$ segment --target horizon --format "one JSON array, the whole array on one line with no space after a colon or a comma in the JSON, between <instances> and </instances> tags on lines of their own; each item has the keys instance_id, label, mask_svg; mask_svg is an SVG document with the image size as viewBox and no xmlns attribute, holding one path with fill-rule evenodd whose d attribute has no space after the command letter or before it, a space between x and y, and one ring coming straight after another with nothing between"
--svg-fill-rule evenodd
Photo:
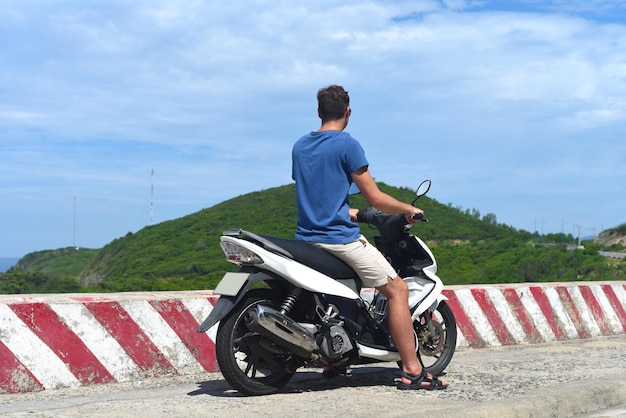
<instances>
[{"instance_id":1,"label":"horizon","mask_svg":"<svg viewBox=\"0 0 626 418\"><path fill-rule=\"evenodd\" d=\"M542 235L540 222L535 222L537 229L526 229L520 228L500 222L497 214L495 214L498 225L504 225L515 229L520 232L527 232L537 234L538 237L552 235L565 235L565 237L573 237L576 241L578 238L577 229L566 231L544 231ZM52 251L65 248L75 247L78 249L94 249L98 250L109 244L112 241L123 237L123 235L113 238L108 242L99 247L90 247L73 245L69 245L53 248L45 248L37 249L19 256L9 255L4 255L0 254L0 273L3 261L14 260L18 261L25 256L31 253L45 251ZM475 209L480 213L480 219L489 213L483 213L479 208L470 208L450 202L446 203L440 201L429 195L427 196L437 201L440 204L446 205L458 210L463 213L467 210L473 211ZM604 228L603 230L595 231L595 236L593 233L580 235L581 241L587 241L599 236L603 232L607 230L614 229L626 224L626 221L621 224ZM262 189L236 196L211 206L216 206L229 200L238 198L247 194L260 192L267 189ZM146 225L133 233L135 233L148 226L155 225L173 220L179 219L180 217ZM192 215L209 207L192 213L181 215L183 217ZM287 186L288 185L280 185L266 188L268 189ZM387 185L396 188L401 188L406 186Z\"/></svg>"},{"instance_id":2,"label":"horizon","mask_svg":"<svg viewBox=\"0 0 626 418\"><path fill-rule=\"evenodd\" d=\"M0 256L0 273L4 273L9 269L15 265L15 263L22 257L8 257Z\"/></svg>"},{"instance_id":3,"label":"horizon","mask_svg":"<svg viewBox=\"0 0 626 418\"><path fill-rule=\"evenodd\" d=\"M6 0L0 15L0 30L7 41L1 52L0 147L0 254L22 254L65 247L100 248L115 239L146 226L185 216L237 196L291 182L291 146L302 134L318 128L316 90L330 84L342 84L350 93L352 114L347 131L363 145L374 178L397 187L412 187L427 177L434 181L430 196L443 203L495 214L499 223L532 232L536 226L545 233L567 233L580 224L582 236L626 223L626 142L619 136L626 123L626 3L595 0L440 1L376 0L297 4L283 0L246 3L147 1L96 4L73 0L47 3Z\"/></svg>"}]
</instances>

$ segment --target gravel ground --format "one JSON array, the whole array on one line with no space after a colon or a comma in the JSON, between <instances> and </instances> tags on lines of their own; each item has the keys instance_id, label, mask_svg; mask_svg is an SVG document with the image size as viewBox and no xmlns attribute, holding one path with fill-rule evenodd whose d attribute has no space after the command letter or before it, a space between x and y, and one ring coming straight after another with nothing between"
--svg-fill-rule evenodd
<instances>
[{"instance_id":1,"label":"gravel ground","mask_svg":"<svg viewBox=\"0 0 626 418\"><path fill-rule=\"evenodd\" d=\"M445 377L450 387L442 391L398 391L393 384L397 369L394 363L384 363L352 368L350 376L324 379L318 369L299 371L282 393L261 397L245 397L230 389L219 373L158 378L142 381L20 394L0 394L0 415L7 417L164 417L174 416L197 417L260 417L331 416L400 417L434 415L445 417L484 417L489 416L516 417L621 416L626 410L626 335L563 342L473 350L467 349L456 353ZM599 415L609 410L612 415Z\"/></svg>"}]
</instances>

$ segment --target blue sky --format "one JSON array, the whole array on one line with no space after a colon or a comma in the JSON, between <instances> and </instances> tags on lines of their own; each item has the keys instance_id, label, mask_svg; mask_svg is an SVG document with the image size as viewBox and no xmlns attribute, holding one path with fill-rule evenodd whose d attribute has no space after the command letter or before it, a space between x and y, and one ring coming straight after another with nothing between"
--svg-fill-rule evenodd
<instances>
[{"instance_id":1,"label":"blue sky","mask_svg":"<svg viewBox=\"0 0 626 418\"><path fill-rule=\"evenodd\" d=\"M430 196L443 203L495 214L498 221L520 229L572 233L579 224L583 236L626 222L626 2L590 0L546 1L370 1L358 0L305 2L250 0L245 2L153 0L116 1L54 0L39 1L5 0L0 11L0 256L18 256L34 251L72 246L100 248L112 240L151 224L185 216L239 195L290 183L290 153L293 142L305 132L319 128L314 95L325 84L342 84L350 93L353 112L348 131L363 144L375 179L399 187L415 187L424 177L433 180ZM264 216L262 207L250 216Z\"/></svg>"}]
</instances>

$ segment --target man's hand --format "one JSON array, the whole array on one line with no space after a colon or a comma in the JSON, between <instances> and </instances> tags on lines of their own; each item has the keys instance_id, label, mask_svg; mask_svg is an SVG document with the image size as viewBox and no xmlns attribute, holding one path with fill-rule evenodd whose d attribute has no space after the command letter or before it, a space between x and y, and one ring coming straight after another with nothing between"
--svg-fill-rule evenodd
<instances>
[{"instance_id":1,"label":"man's hand","mask_svg":"<svg viewBox=\"0 0 626 418\"><path fill-rule=\"evenodd\" d=\"M357 222L357 214L359 213L359 209L351 208L349 208L349 213L351 221L356 222Z\"/></svg>"},{"instance_id":2,"label":"man's hand","mask_svg":"<svg viewBox=\"0 0 626 418\"><path fill-rule=\"evenodd\" d=\"M412 218L414 217L413 216L420 214L424 214L423 210L420 209L415 207L411 206L411 211L406 213L405 212L405 217L407 221L407 222L412 223L416 222L417 220Z\"/></svg>"}]
</instances>

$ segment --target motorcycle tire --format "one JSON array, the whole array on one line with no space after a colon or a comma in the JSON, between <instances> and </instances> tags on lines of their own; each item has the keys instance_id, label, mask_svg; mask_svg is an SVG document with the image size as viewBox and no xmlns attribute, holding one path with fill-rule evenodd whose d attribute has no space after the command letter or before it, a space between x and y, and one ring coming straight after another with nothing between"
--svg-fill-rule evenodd
<instances>
[{"instance_id":1,"label":"motorcycle tire","mask_svg":"<svg viewBox=\"0 0 626 418\"><path fill-rule=\"evenodd\" d=\"M275 308L278 306L275 300L275 293L268 289L251 290L238 306L225 318L220 322L216 339L216 356L221 373L229 384L243 394L252 396L276 393L287 384L296 372L295 367L290 367L289 354L281 354L265 348L261 341L262 337L248 328L245 323L245 317L247 312L259 304Z\"/></svg>"},{"instance_id":2,"label":"motorcycle tire","mask_svg":"<svg viewBox=\"0 0 626 418\"><path fill-rule=\"evenodd\" d=\"M415 321L414 325L414 329L418 343L417 350L425 369L433 375L440 376L449 364L452 358L456 348L457 336L457 329L455 317L450 307L445 301L441 301L432 316L434 332L429 331L423 321Z\"/></svg>"}]
</instances>

